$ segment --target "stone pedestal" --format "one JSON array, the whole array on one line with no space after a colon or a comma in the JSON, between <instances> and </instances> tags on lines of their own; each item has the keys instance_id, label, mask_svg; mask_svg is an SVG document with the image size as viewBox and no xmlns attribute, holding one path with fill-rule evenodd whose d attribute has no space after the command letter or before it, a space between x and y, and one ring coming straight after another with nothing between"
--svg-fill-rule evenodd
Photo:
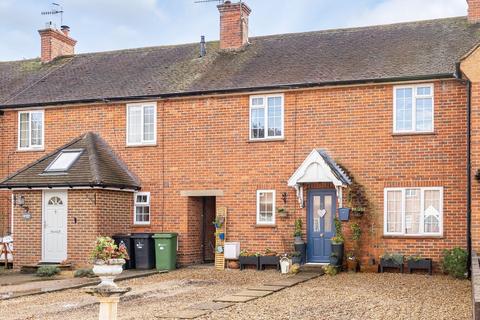
<instances>
[{"instance_id":1,"label":"stone pedestal","mask_svg":"<svg viewBox=\"0 0 480 320\"><path fill-rule=\"evenodd\" d=\"M131 290L131 288L121 288L114 286L98 286L96 287L89 287L85 289L85 292L92 295L96 297L100 303L99 320L117 320L117 309L120 298L122 296Z\"/></svg>"}]
</instances>

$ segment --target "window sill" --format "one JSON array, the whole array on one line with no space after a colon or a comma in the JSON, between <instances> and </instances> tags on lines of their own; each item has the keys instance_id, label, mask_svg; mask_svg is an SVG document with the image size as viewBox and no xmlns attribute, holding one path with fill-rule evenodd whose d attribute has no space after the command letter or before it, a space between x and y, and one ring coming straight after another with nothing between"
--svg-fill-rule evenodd
<instances>
[{"instance_id":1,"label":"window sill","mask_svg":"<svg viewBox=\"0 0 480 320\"><path fill-rule=\"evenodd\" d=\"M246 142L249 143L254 143L271 142L284 142L285 140L285 138L270 138L268 139L250 139Z\"/></svg>"},{"instance_id":2,"label":"window sill","mask_svg":"<svg viewBox=\"0 0 480 320\"><path fill-rule=\"evenodd\" d=\"M275 224L257 224L253 227L258 228L277 228L277 225Z\"/></svg>"},{"instance_id":3,"label":"window sill","mask_svg":"<svg viewBox=\"0 0 480 320\"><path fill-rule=\"evenodd\" d=\"M423 240L428 239L444 239L444 236L442 235L383 235L382 238L385 239L419 239Z\"/></svg>"},{"instance_id":4,"label":"window sill","mask_svg":"<svg viewBox=\"0 0 480 320\"><path fill-rule=\"evenodd\" d=\"M151 144L136 144L128 145L127 143L126 147L129 148L134 148L151 147L156 147L158 146L157 143L153 143Z\"/></svg>"},{"instance_id":5,"label":"window sill","mask_svg":"<svg viewBox=\"0 0 480 320\"><path fill-rule=\"evenodd\" d=\"M393 131L392 136L396 137L397 136L423 136L436 135L438 134L434 131L432 132L394 132Z\"/></svg>"},{"instance_id":6,"label":"window sill","mask_svg":"<svg viewBox=\"0 0 480 320\"><path fill-rule=\"evenodd\" d=\"M43 148L27 148L23 149L17 149L17 152L43 152L46 150Z\"/></svg>"}]
</instances>

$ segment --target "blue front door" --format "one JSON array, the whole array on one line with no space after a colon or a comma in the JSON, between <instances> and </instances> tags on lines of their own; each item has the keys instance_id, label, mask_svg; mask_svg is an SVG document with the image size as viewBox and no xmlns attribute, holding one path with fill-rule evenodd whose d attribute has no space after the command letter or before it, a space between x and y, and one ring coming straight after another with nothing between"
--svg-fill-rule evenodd
<instances>
[{"instance_id":1,"label":"blue front door","mask_svg":"<svg viewBox=\"0 0 480 320\"><path fill-rule=\"evenodd\" d=\"M335 234L334 219L336 211L336 195L335 190L323 190L313 189L308 192L307 223L307 233L308 237L307 242L307 262L316 263L328 263L331 252L331 239Z\"/></svg>"}]
</instances>

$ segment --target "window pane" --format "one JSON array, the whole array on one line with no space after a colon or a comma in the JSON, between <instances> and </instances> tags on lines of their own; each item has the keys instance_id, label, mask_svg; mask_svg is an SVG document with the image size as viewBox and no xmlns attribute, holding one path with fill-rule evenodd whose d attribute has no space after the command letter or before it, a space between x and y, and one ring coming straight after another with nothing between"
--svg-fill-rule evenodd
<instances>
[{"instance_id":1,"label":"window pane","mask_svg":"<svg viewBox=\"0 0 480 320\"><path fill-rule=\"evenodd\" d=\"M418 87L417 90L417 95L431 95L431 87Z\"/></svg>"},{"instance_id":2,"label":"window pane","mask_svg":"<svg viewBox=\"0 0 480 320\"><path fill-rule=\"evenodd\" d=\"M412 88L402 88L400 89L396 89L396 102L395 100L396 108L396 130L401 131L408 131L413 129L412 124L413 113L412 110Z\"/></svg>"},{"instance_id":3,"label":"window pane","mask_svg":"<svg viewBox=\"0 0 480 320\"><path fill-rule=\"evenodd\" d=\"M128 110L128 142L131 143L141 143L142 139L142 107L129 107Z\"/></svg>"},{"instance_id":4,"label":"window pane","mask_svg":"<svg viewBox=\"0 0 480 320\"><path fill-rule=\"evenodd\" d=\"M282 122L281 120L282 114L281 97L269 97L268 100L268 136L271 137L282 136Z\"/></svg>"},{"instance_id":5,"label":"window pane","mask_svg":"<svg viewBox=\"0 0 480 320\"><path fill-rule=\"evenodd\" d=\"M263 98L259 97L261 98L252 98L252 105L255 106L263 106Z\"/></svg>"},{"instance_id":6,"label":"window pane","mask_svg":"<svg viewBox=\"0 0 480 320\"><path fill-rule=\"evenodd\" d=\"M251 111L251 128L252 132L251 134L252 138L264 138L265 136L265 125L264 112L264 108L253 108Z\"/></svg>"},{"instance_id":7,"label":"window pane","mask_svg":"<svg viewBox=\"0 0 480 320\"><path fill-rule=\"evenodd\" d=\"M154 108L153 106L149 106L144 108L144 141L154 141L155 139L154 133L155 129Z\"/></svg>"},{"instance_id":8,"label":"window pane","mask_svg":"<svg viewBox=\"0 0 480 320\"><path fill-rule=\"evenodd\" d=\"M46 170L47 171L64 171L70 168L70 167L77 159L81 153L81 151L76 151L74 152L63 152L50 164Z\"/></svg>"},{"instance_id":9,"label":"window pane","mask_svg":"<svg viewBox=\"0 0 480 320\"><path fill-rule=\"evenodd\" d=\"M313 218L313 231L316 232L320 232L321 228L321 219L319 214L321 204L321 200L320 196L313 196L313 213L314 211Z\"/></svg>"},{"instance_id":10,"label":"window pane","mask_svg":"<svg viewBox=\"0 0 480 320\"><path fill-rule=\"evenodd\" d=\"M427 233L440 233L440 191L436 190L426 190L424 196L424 231Z\"/></svg>"},{"instance_id":11,"label":"window pane","mask_svg":"<svg viewBox=\"0 0 480 320\"><path fill-rule=\"evenodd\" d=\"M420 196L420 190L416 189L407 189L405 192L405 230L406 234L418 234L420 231L421 206L420 201L421 201Z\"/></svg>"},{"instance_id":12,"label":"window pane","mask_svg":"<svg viewBox=\"0 0 480 320\"><path fill-rule=\"evenodd\" d=\"M416 101L416 131L431 131L433 128L433 121L432 98L417 98Z\"/></svg>"},{"instance_id":13,"label":"window pane","mask_svg":"<svg viewBox=\"0 0 480 320\"><path fill-rule=\"evenodd\" d=\"M387 232L402 232L402 191L388 191L387 194Z\"/></svg>"},{"instance_id":14,"label":"window pane","mask_svg":"<svg viewBox=\"0 0 480 320\"><path fill-rule=\"evenodd\" d=\"M41 146L42 144L43 121L43 117L41 112L32 112L31 115L31 145L34 146Z\"/></svg>"},{"instance_id":15,"label":"window pane","mask_svg":"<svg viewBox=\"0 0 480 320\"><path fill-rule=\"evenodd\" d=\"M19 132L20 136L19 139L20 143L20 147L25 148L29 147L29 128L30 124L29 117L30 117L29 113L21 113L20 116L20 122L19 124L20 128Z\"/></svg>"},{"instance_id":16,"label":"window pane","mask_svg":"<svg viewBox=\"0 0 480 320\"><path fill-rule=\"evenodd\" d=\"M273 201L274 201L272 192L261 192L259 196L259 221L262 222L273 222Z\"/></svg>"},{"instance_id":17,"label":"window pane","mask_svg":"<svg viewBox=\"0 0 480 320\"><path fill-rule=\"evenodd\" d=\"M326 213L324 217L324 231L327 232L331 232L332 230L332 196L328 195L326 195L324 199L324 208L326 211Z\"/></svg>"}]
</instances>

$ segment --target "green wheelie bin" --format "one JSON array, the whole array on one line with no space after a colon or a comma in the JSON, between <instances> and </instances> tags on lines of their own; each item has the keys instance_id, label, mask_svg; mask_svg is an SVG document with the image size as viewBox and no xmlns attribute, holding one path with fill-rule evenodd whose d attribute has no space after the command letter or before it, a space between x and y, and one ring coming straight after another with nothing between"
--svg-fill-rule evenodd
<instances>
[{"instance_id":1,"label":"green wheelie bin","mask_svg":"<svg viewBox=\"0 0 480 320\"><path fill-rule=\"evenodd\" d=\"M177 247L177 241L178 233L158 233L153 236L155 243L156 269L159 270L172 270L176 269Z\"/></svg>"}]
</instances>

